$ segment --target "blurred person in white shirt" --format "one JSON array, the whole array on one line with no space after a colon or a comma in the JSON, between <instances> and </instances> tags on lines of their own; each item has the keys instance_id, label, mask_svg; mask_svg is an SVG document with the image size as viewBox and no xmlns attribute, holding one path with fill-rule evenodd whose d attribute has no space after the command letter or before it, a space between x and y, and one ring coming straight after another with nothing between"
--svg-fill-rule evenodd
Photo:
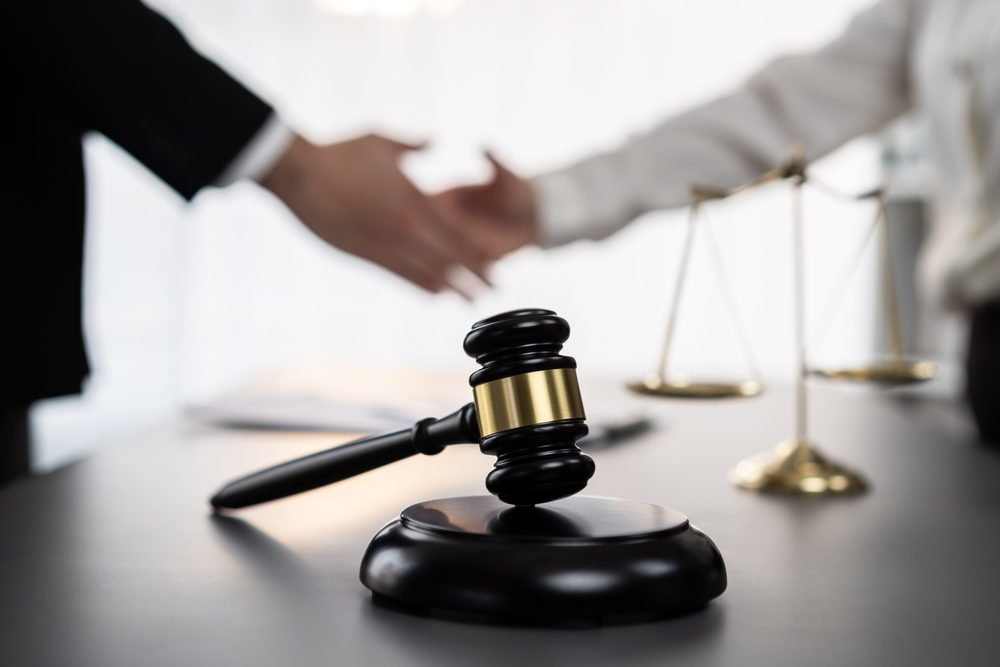
<instances>
[{"instance_id":1,"label":"blurred person in white shirt","mask_svg":"<svg viewBox=\"0 0 1000 667\"><path fill-rule=\"evenodd\" d=\"M819 158L853 138L877 130L900 115L915 109L928 120L931 138L931 160L936 174L932 227L920 261L920 287L926 300L969 312L972 321L967 364L967 395L984 440L1000 442L1000 93L1000 2L989 0L883 0L854 18L847 30L831 44L811 54L779 59L758 72L738 91L668 120L610 153L593 156L567 168L525 180L496 164L493 180L485 185L459 187L436 197L442 209L477 233L495 257L532 242L548 248L580 239L605 238L646 211L687 205L689 183L701 183L726 188L745 183L786 159L794 142L802 142L809 158Z\"/></svg>"}]
</instances>

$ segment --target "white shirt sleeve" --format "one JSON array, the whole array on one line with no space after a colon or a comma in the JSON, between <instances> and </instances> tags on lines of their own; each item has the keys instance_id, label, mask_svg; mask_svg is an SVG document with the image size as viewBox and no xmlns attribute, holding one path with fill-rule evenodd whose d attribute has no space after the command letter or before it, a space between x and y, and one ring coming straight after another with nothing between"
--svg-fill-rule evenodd
<instances>
[{"instance_id":1,"label":"white shirt sleeve","mask_svg":"<svg viewBox=\"0 0 1000 667\"><path fill-rule=\"evenodd\" d=\"M218 187L225 187L239 180L250 180L259 181L268 175L287 150L295 136L294 132L285 125L273 111L257 132L211 185Z\"/></svg>"},{"instance_id":2,"label":"white shirt sleeve","mask_svg":"<svg viewBox=\"0 0 1000 667\"><path fill-rule=\"evenodd\" d=\"M736 93L676 117L631 140L614 152L589 158L569 168L537 177L534 181L539 212L541 245L548 247L583 238L602 239L646 211L686 205L691 183L731 189L780 164L796 141L803 142L810 160L823 155L856 136L876 129L910 107L909 56L917 0L884 0L854 18L846 32L825 48L810 55L781 59L764 68Z\"/></svg>"}]
</instances>

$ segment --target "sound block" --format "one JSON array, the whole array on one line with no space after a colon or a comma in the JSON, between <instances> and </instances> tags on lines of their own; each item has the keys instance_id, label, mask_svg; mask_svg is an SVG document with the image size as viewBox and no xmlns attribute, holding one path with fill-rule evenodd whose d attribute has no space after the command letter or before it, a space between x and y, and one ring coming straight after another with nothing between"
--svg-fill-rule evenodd
<instances>
[{"instance_id":1,"label":"sound block","mask_svg":"<svg viewBox=\"0 0 1000 667\"><path fill-rule=\"evenodd\" d=\"M677 511L645 503L609 498L575 496L539 506L510 506L490 495L433 500L410 506L374 537L361 564L361 582L373 592L374 601L416 613L488 622L555 625L586 625L643 621L697 610L725 591L727 580L724 562L714 543Z\"/></svg>"}]
</instances>

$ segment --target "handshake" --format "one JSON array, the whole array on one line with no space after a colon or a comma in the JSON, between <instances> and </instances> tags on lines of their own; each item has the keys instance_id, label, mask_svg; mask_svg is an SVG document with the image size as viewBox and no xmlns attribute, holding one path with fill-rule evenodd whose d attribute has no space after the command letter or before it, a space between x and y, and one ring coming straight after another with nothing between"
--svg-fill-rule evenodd
<instances>
[{"instance_id":1,"label":"handshake","mask_svg":"<svg viewBox=\"0 0 1000 667\"><path fill-rule=\"evenodd\" d=\"M370 135L326 146L316 146L297 136L261 184L279 197L314 234L337 248L373 262L433 293L451 289L471 299L468 271L489 285L488 270L491 264L513 250L537 240L537 215L533 187L489 156L495 171L490 183L455 188L430 197L420 192L399 169L399 160L405 152L423 148L376 135Z\"/></svg>"}]
</instances>

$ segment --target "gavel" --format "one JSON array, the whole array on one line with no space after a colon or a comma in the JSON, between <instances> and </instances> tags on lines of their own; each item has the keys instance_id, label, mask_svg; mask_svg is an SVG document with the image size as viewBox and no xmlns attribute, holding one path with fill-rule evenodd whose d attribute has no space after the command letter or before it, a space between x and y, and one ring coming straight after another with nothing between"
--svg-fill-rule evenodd
<instances>
[{"instance_id":1,"label":"gavel","mask_svg":"<svg viewBox=\"0 0 1000 667\"><path fill-rule=\"evenodd\" d=\"M418 454L435 455L452 445L478 443L482 453L498 457L486 480L487 489L507 504L526 507L565 498L583 490L596 469L593 461L575 443L588 434L574 358L559 354L571 331L567 322L548 309L524 309L505 312L477 322L464 340L464 351L481 365L469 378L475 400L445 418L421 420L410 429L369 437L268 468L229 483L210 500L215 509L236 509L271 501L331 484Z\"/></svg>"}]
</instances>

